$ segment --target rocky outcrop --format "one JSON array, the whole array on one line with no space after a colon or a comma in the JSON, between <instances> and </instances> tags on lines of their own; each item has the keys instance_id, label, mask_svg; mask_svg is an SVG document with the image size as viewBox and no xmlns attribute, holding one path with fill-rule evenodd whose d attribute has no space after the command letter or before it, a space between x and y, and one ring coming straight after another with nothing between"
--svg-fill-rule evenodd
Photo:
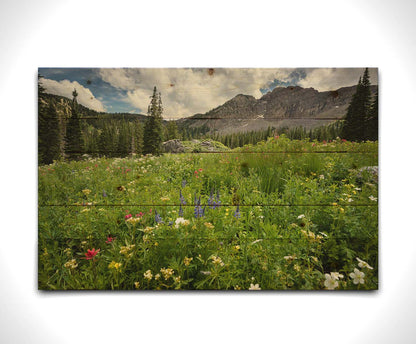
<instances>
[{"instance_id":1,"label":"rocky outcrop","mask_svg":"<svg viewBox=\"0 0 416 344\"><path fill-rule=\"evenodd\" d=\"M218 131L222 133L227 133L267 129L267 127L289 127L304 126L309 129L317 125L325 125L345 116L348 107L353 95L356 91L356 86L343 87L333 91L320 92L312 88L304 88L297 86L277 87L258 99L251 96L239 94L222 105L204 114L198 114L177 123L185 127L195 128L204 126L210 131ZM372 85L371 90L373 96L378 89L378 85Z\"/></svg>"},{"instance_id":2,"label":"rocky outcrop","mask_svg":"<svg viewBox=\"0 0 416 344\"><path fill-rule=\"evenodd\" d=\"M182 144L180 140L176 139L172 140L168 140L170 141L163 142L163 151L166 153L180 153L185 152L184 146Z\"/></svg>"}]
</instances>

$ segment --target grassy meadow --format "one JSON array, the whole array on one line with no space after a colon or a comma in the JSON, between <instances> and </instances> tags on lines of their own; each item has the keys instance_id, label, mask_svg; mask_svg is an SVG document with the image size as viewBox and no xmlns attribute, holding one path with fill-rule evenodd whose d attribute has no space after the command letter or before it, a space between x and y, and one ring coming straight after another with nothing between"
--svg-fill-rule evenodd
<instances>
[{"instance_id":1,"label":"grassy meadow","mask_svg":"<svg viewBox=\"0 0 416 344\"><path fill-rule=\"evenodd\" d=\"M87 158L81 161L59 162L39 167L39 236L38 287L43 290L114 289L164 290L169 289L274 290L288 289L303 290L361 290L378 289L378 178L361 167L378 166L378 142L354 143L339 139L331 142L292 140L280 135L253 146L246 146L225 152L168 154L160 156L132 156L124 158Z\"/></svg>"}]
</instances>

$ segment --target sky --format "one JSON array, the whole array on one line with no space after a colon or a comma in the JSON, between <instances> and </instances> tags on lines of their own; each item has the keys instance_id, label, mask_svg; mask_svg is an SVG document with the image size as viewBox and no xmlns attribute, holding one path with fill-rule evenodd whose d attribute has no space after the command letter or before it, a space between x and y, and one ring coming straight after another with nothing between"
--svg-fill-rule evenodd
<instances>
[{"instance_id":1,"label":"sky","mask_svg":"<svg viewBox=\"0 0 416 344\"><path fill-rule=\"evenodd\" d=\"M71 98L74 88L78 91L78 103L100 112L146 113L155 85L161 94L164 110L163 115L164 119L175 119L190 116L199 113L204 113L224 103L228 100L239 94L251 95L258 99L266 93L271 91L276 87L299 86L306 88L311 87L319 91L327 91L357 84L359 77L364 73L364 68L281 68L277 69L255 68L166 68L39 68L39 72L43 77L41 81L47 92ZM378 84L377 68L370 68L370 80L372 84Z\"/></svg>"}]
</instances>

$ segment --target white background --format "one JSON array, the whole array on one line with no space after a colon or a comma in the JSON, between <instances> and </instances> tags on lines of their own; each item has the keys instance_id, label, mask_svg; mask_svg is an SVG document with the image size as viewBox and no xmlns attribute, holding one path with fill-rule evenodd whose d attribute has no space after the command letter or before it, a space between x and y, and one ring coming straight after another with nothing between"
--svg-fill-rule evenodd
<instances>
[{"instance_id":1,"label":"white background","mask_svg":"<svg viewBox=\"0 0 416 344\"><path fill-rule=\"evenodd\" d=\"M413 343L416 334L415 247L416 234L414 197L415 99L416 27L414 23L415 5L414 1L261 1L131 1L43 1L3 0L0 4L0 134L1 146L0 313L0 343L122 343L133 342L252 343L275 342L306 343ZM189 292L173 293L81 292L37 292L37 256L36 79L37 67L303 67L379 67L381 120L380 169L380 288L379 292L347 293L309 292L211 293Z\"/></svg>"}]
</instances>

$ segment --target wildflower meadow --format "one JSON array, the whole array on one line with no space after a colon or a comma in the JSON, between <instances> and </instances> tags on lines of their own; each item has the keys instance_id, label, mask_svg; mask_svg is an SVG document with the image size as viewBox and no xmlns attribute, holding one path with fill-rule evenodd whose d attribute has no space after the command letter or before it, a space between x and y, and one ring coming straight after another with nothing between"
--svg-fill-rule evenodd
<instances>
[{"instance_id":1,"label":"wildflower meadow","mask_svg":"<svg viewBox=\"0 0 416 344\"><path fill-rule=\"evenodd\" d=\"M369 141L358 143L337 139L331 142L291 140L284 136L270 138L255 145L248 145L224 152L164 154L160 156L131 155L125 158L86 158L79 161L57 162L39 167L38 288L45 290L176 290L180 289L201 290L369 290L378 288L378 180L370 168L378 166L378 143Z\"/></svg>"}]
</instances>

